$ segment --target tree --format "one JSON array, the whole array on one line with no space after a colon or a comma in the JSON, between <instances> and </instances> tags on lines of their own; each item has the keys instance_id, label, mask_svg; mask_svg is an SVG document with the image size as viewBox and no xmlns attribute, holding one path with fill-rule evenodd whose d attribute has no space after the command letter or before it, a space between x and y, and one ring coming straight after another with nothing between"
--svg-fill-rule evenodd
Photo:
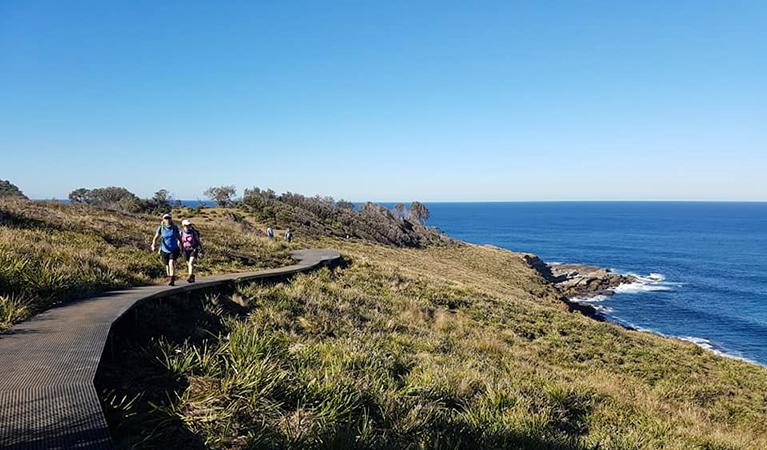
<instances>
[{"instance_id":1,"label":"tree","mask_svg":"<svg viewBox=\"0 0 767 450\"><path fill-rule=\"evenodd\" d=\"M393 206L393 211L396 217L404 218L406 215L406 209L404 204L402 203L398 203Z\"/></svg>"},{"instance_id":2,"label":"tree","mask_svg":"<svg viewBox=\"0 0 767 450\"><path fill-rule=\"evenodd\" d=\"M255 187L251 189L246 188L244 191L243 199L247 198L260 197L264 199L276 199L277 195L275 191L270 188L262 191L259 187Z\"/></svg>"},{"instance_id":3,"label":"tree","mask_svg":"<svg viewBox=\"0 0 767 450\"><path fill-rule=\"evenodd\" d=\"M410 204L408 215L408 219L414 222L419 223L423 225L430 218L430 214L426 206L419 202L415 201Z\"/></svg>"},{"instance_id":4,"label":"tree","mask_svg":"<svg viewBox=\"0 0 767 450\"><path fill-rule=\"evenodd\" d=\"M349 210L353 210L355 205L351 202L343 199L339 199L335 206L340 209Z\"/></svg>"},{"instance_id":5,"label":"tree","mask_svg":"<svg viewBox=\"0 0 767 450\"><path fill-rule=\"evenodd\" d=\"M173 198L167 189L161 189L156 192L151 200L159 206L165 206L169 205L173 202Z\"/></svg>"},{"instance_id":6,"label":"tree","mask_svg":"<svg viewBox=\"0 0 767 450\"><path fill-rule=\"evenodd\" d=\"M0 197L14 197L27 198L17 186L7 180L0 180Z\"/></svg>"},{"instance_id":7,"label":"tree","mask_svg":"<svg viewBox=\"0 0 767 450\"><path fill-rule=\"evenodd\" d=\"M229 206L232 202L233 198L236 193L236 188L235 185L211 187L204 191L204 195L216 203L218 206L223 207Z\"/></svg>"},{"instance_id":8,"label":"tree","mask_svg":"<svg viewBox=\"0 0 767 450\"><path fill-rule=\"evenodd\" d=\"M70 201L77 203L89 204L99 206L108 206L116 204L126 198L134 197L136 196L126 189L121 187L110 186L110 187L92 189L80 188L70 192L69 197Z\"/></svg>"},{"instance_id":9,"label":"tree","mask_svg":"<svg viewBox=\"0 0 767 450\"><path fill-rule=\"evenodd\" d=\"M74 203L89 204L91 203L91 190L84 188L80 188L70 192L68 197L70 201Z\"/></svg>"},{"instance_id":10,"label":"tree","mask_svg":"<svg viewBox=\"0 0 767 450\"><path fill-rule=\"evenodd\" d=\"M74 203L80 203L131 212L137 212L142 210L142 201L134 194L122 187L111 186L109 187L92 189L81 188L70 192L69 199Z\"/></svg>"},{"instance_id":11,"label":"tree","mask_svg":"<svg viewBox=\"0 0 767 450\"><path fill-rule=\"evenodd\" d=\"M142 202L142 210L155 213L163 213L168 212L172 209L181 207L182 205L181 201L177 199L166 189L161 189L156 192L152 198Z\"/></svg>"},{"instance_id":12,"label":"tree","mask_svg":"<svg viewBox=\"0 0 767 450\"><path fill-rule=\"evenodd\" d=\"M123 187L109 186L109 187L93 189L91 192L92 203L98 206L110 207L114 205L132 203L139 200L137 196Z\"/></svg>"}]
</instances>

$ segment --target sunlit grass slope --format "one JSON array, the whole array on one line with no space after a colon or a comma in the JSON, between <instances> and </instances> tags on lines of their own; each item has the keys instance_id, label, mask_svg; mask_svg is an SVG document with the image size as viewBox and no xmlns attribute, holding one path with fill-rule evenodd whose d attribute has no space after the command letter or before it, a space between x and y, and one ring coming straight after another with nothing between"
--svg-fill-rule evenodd
<instances>
[{"instance_id":1,"label":"sunlit grass slope","mask_svg":"<svg viewBox=\"0 0 767 450\"><path fill-rule=\"evenodd\" d=\"M149 251L153 234L160 222L160 218L138 214L128 214L82 205L34 202L22 199L0 198L0 330L60 302L111 289L147 283L166 275L158 255ZM207 211L196 214L206 251L199 264L202 274L236 271L283 265L289 261L287 244L267 242L252 232L243 232L231 219L213 214L213 220L206 219ZM192 210L185 209L177 211L179 217L196 216Z\"/></svg>"},{"instance_id":2,"label":"sunlit grass slope","mask_svg":"<svg viewBox=\"0 0 767 450\"><path fill-rule=\"evenodd\" d=\"M207 328L215 338L182 342L162 339L132 354L125 364L147 367L173 381L173 396L153 390L153 399L172 398L155 409L146 407L147 384L133 375L115 376L113 383L127 388L109 391L110 416L121 445L127 448L163 447L180 439L187 448L396 448L679 449L767 449L767 369L717 356L690 344L595 321L566 311L557 300L557 294L518 255L497 248L457 244L424 249L400 249L362 242L316 239L315 245L339 247L348 260L347 266L300 276L287 283L245 286L231 295L201 300L207 315L190 326ZM233 316L223 306L234 303L247 305L247 315Z\"/></svg>"}]
</instances>

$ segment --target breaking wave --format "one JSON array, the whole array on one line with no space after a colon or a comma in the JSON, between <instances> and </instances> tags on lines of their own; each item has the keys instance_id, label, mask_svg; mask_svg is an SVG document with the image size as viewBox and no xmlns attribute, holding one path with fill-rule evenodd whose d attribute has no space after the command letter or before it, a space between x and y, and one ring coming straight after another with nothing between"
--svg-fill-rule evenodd
<instances>
[{"instance_id":1,"label":"breaking wave","mask_svg":"<svg viewBox=\"0 0 767 450\"><path fill-rule=\"evenodd\" d=\"M658 291L668 291L672 290L676 287L681 286L681 283L667 282L665 275L658 273L652 273L648 275L641 275L630 273L627 274L635 277L635 281L631 283L624 283L613 289L616 294L633 294Z\"/></svg>"}]
</instances>

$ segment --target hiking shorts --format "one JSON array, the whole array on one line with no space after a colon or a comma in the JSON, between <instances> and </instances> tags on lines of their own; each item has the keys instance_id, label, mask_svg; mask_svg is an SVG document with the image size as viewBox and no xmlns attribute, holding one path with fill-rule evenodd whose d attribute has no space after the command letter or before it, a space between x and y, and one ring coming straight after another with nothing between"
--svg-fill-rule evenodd
<instances>
[{"instance_id":1,"label":"hiking shorts","mask_svg":"<svg viewBox=\"0 0 767 450\"><path fill-rule=\"evenodd\" d=\"M199 255L199 248L194 248L189 250L185 249L184 248L183 253L184 257L186 261L189 261L191 257L193 257L197 258Z\"/></svg>"},{"instance_id":2,"label":"hiking shorts","mask_svg":"<svg viewBox=\"0 0 767 450\"><path fill-rule=\"evenodd\" d=\"M171 260L176 261L180 253L180 249L176 249L171 253L166 253L165 251L161 251L161 253L162 259L165 265L168 265Z\"/></svg>"}]
</instances>

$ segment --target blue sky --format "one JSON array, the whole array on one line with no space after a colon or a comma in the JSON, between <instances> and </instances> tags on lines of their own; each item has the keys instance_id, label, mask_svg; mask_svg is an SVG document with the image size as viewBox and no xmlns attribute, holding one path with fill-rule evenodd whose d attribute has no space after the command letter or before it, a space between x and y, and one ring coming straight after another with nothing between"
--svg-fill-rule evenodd
<instances>
[{"instance_id":1,"label":"blue sky","mask_svg":"<svg viewBox=\"0 0 767 450\"><path fill-rule=\"evenodd\" d=\"M50 2L6 0L0 3L0 179L10 179L33 198L65 197L74 188L119 185L145 197L164 187L183 199L196 199L210 185L260 186L309 194L320 193L353 200L492 201L517 200L767 200L767 2L759 1L397 1L210 1Z\"/></svg>"}]
</instances>

